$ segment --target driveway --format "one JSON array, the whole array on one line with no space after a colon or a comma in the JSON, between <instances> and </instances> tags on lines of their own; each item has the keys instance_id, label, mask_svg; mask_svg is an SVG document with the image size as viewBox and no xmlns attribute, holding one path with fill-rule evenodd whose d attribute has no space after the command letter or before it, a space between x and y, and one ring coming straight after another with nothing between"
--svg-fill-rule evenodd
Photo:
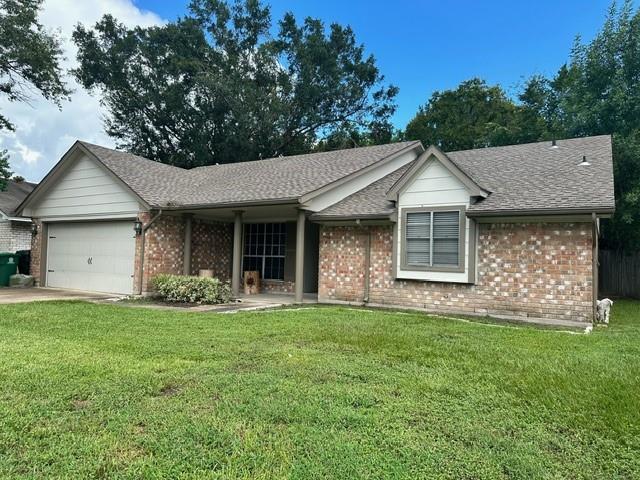
<instances>
[{"instance_id":1,"label":"driveway","mask_svg":"<svg viewBox=\"0 0 640 480\"><path fill-rule=\"evenodd\" d=\"M96 292L87 292L50 288L37 288L0 288L0 304L23 303L35 301L58 300L93 300L113 298L113 295L94 293Z\"/></svg>"}]
</instances>

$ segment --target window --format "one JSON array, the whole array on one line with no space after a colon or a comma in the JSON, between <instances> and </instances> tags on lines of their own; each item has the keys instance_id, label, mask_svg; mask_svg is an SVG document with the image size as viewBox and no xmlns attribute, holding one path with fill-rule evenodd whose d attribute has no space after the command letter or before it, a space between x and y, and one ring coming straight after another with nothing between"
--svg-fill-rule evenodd
<instances>
[{"instance_id":1,"label":"window","mask_svg":"<svg viewBox=\"0 0 640 480\"><path fill-rule=\"evenodd\" d=\"M459 272L464 271L464 208L444 209L404 209L403 217L402 269L410 270L454 271Z\"/></svg>"},{"instance_id":2,"label":"window","mask_svg":"<svg viewBox=\"0 0 640 480\"><path fill-rule=\"evenodd\" d=\"M262 279L284 280L284 268L286 244L286 224L282 223L262 223L258 224L244 224L244 238L243 271L258 270Z\"/></svg>"}]
</instances>

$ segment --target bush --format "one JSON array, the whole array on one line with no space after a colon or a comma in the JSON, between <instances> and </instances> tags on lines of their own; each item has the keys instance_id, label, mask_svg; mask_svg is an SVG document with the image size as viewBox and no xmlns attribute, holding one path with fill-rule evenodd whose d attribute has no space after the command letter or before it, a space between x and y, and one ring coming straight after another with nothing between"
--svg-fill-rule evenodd
<instances>
[{"instance_id":1,"label":"bush","mask_svg":"<svg viewBox=\"0 0 640 480\"><path fill-rule=\"evenodd\" d=\"M230 285L215 278L162 274L154 277L153 282L154 289L163 300L170 302L179 302L209 304L229 303L231 296L231 290Z\"/></svg>"}]
</instances>

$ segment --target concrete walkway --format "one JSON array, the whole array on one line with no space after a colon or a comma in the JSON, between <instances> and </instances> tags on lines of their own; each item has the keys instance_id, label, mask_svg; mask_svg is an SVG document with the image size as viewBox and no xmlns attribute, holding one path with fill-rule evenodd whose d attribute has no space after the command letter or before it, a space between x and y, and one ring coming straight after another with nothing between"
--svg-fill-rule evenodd
<instances>
[{"instance_id":1,"label":"concrete walkway","mask_svg":"<svg viewBox=\"0 0 640 480\"><path fill-rule=\"evenodd\" d=\"M26 288L14 287L16 288L0 287L0 304L25 303L36 301L67 300L102 300L114 297L113 295L62 289L30 287Z\"/></svg>"}]
</instances>

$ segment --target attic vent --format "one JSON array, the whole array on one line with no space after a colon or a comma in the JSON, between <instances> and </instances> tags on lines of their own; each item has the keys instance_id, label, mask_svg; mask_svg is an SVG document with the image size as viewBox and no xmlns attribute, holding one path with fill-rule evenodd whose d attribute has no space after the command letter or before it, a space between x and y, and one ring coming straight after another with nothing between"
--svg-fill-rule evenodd
<instances>
[{"instance_id":1,"label":"attic vent","mask_svg":"<svg viewBox=\"0 0 640 480\"><path fill-rule=\"evenodd\" d=\"M584 156L583 155L582 160L578 165L579 166L589 166L590 164L587 160L586 156Z\"/></svg>"},{"instance_id":2,"label":"attic vent","mask_svg":"<svg viewBox=\"0 0 640 480\"><path fill-rule=\"evenodd\" d=\"M556 139L553 139L551 144L551 148L555 149L559 148L557 144Z\"/></svg>"}]
</instances>

